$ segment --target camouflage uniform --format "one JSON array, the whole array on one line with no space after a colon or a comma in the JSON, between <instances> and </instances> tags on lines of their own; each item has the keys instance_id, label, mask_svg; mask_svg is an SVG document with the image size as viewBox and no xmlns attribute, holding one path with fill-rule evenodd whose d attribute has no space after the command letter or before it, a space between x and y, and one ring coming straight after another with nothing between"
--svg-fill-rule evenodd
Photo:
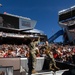
<instances>
[{"instance_id":1,"label":"camouflage uniform","mask_svg":"<svg viewBox=\"0 0 75 75\"><path fill-rule=\"evenodd\" d=\"M46 49L45 54L46 52L46 57L49 61L49 68L50 70L54 70L55 67L55 69L59 69L56 65L56 63L54 59L53 54L51 51L51 48L48 43L47 45L46 43L45 47ZM54 68L51 67L55 66L54 67Z\"/></svg>"},{"instance_id":2,"label":"camouflage uniform","mask_svg":"<svg viewBox=\"0 0 75 75\"><path fill-rule=\"evenodd\" d=\"M36 60L37 62L36 57L36 45L40 42L39 38L38 41L35 41L35 40L30 43L30 58L29 56L31 64L31 69L32 73L36 73L35 69L36 65Z\"/></svg>"}]
</instances>

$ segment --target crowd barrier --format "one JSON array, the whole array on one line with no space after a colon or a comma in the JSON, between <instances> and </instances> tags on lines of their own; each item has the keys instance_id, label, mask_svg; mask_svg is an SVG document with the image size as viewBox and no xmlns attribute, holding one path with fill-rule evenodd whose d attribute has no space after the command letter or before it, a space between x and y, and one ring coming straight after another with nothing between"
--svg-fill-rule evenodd
<instances>
[{"instance_id":1,"label":"crowd barrier","mask_svg":"<svg viewBox=\"0 0 75 75\"><path fill-rule=\"evenodd\" d=\"M13 66L14 71L15 70L19 70L20 68L20 58L0 58L0 65L3 66Z\"/></svg>"},{"instance_id":2,"label":"crowd barrier","mask_svg":"<svg viewBox=\"0 0 75 75\"><path fill-rule=\"evenodd\" d=\"M41 71L44 63L44 57L37 57L36 60L37 58L36 68L34 68L38 71ZM21 66L28 71L28 62L27 58L20 58L21 62Z\"/></svg>"},{"instance_id":3,"label":"crowd barrier","mask_svg":"<svg viewBox=\"0 0 75 75\"><path fill-rule=\"evenodd\" d=\"M21 67L28 72L28 59L26 58L0 58L0 65L3 66L13 66L14 74L15 75L17 74L20 75L20 71ZM38 71L41 71L43 66L44 61L44 57L38 57L37 59L36 68L34 68Z\"/></svg>"}]
</instances>

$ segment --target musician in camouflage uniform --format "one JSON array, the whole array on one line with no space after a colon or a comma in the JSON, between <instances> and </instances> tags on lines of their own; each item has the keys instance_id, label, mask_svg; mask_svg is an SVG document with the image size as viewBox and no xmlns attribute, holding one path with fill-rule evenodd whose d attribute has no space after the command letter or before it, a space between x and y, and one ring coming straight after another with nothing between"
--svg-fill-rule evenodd
<instances>
[{"instance_id":1,"label":"musician in camouflage uniform","mask_svg":"<svg viewBox=\"0 0 75 75\"><path fill-rule=\"evenodd\" d=\"M30 52L29 63L31 62L31 65L29 67L31 66L31 69L29 68L31 72L32 73L36 73L35 66L36 68L36 45L40 42L40 38L39 37L37 41L34 39L32 39L30 45L29 44Z\"/></svg>"},{"instance_id":2,"label":"musician in camouflage uniform","mask_svg":"<svg viewBox=\"0 0 75 75\"><path fill-rule=\"evenodd\" d=\"M46 58L49 59L49 70L53 70L58 69L56 70L60 69L56 66L56 63L53 56L53 52L51 50L51 46L50 48L49 44L47 40L45 44L46 52L45 50L46 56ZM53 68L53 66L54 66L54 67Z\"/></svg>"}]
</instances>

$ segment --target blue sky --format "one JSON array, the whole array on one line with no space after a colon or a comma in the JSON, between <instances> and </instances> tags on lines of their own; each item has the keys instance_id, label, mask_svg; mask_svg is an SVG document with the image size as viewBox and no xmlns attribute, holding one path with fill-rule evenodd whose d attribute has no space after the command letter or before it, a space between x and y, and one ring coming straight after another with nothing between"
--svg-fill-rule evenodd
<instances>
[{"instance_id":1,"label":"blue sky","mask_svg":"<svg viewBox=\"0 0 75 75\"><path fill-rule=\"evenodd\" d=\"M17 15L31 18L32 19L37 21L36 27L35 28L40 30L44 31L44 32L48 37L49 38L50 37L59 30L62 28L59 27L58 20L58 11L60 11L60 10L68 8L74 5L75 5L75 0L0 0L0 3L4 6L0 7L0 13L7 12L8 13ZM61 36L60 38L56 39L56 41L61 41L62 40Z\"/></svg>"}]
</instances>

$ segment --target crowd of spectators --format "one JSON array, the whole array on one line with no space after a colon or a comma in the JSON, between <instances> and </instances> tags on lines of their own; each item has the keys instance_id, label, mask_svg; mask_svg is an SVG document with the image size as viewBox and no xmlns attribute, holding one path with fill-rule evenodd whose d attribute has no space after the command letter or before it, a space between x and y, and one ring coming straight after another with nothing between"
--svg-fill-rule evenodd
<instances>
[{"instance_id":1,"label":"crowd of spectators","mask_svg":"<svg viewBox=\"0 0 75 75\"><path fill-rule=\"evenodd\" d=\"M70 63L75 64L75 46L64 45L66 46L55 44L50 44L50 49L51 47L50 51L52 52L55 59L56 60L67 63ZM30 50L28 46L24 44L20 45L13 45L9 44L11 45L7 44L3 44L1 45L0 46L0 59L1 57L6 58L7 58L11 57L9 58L14 57L29 57L29 52ZM36 46L36 56L39 57L46 57L45 51L46 49L45 48L45 44L40 44Z\"/></svg>"}]
</instances>

